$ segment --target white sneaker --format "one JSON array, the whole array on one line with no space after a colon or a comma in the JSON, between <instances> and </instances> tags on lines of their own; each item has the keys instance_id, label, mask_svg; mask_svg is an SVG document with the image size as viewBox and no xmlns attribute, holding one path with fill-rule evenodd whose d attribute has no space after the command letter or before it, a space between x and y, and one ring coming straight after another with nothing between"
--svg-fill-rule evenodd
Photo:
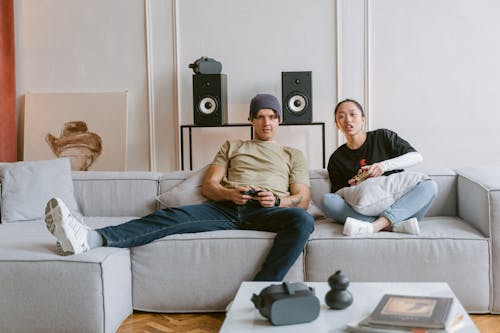
<instances>
[{"instance_id":1,"label":"white sneaker","mask_svg":"<svg viewBox=\"0 0 500 333\"><path fill-rule=\"evenodd\" d=\"M419 226L417 218L413 218L406 220L394 225L393 224L392 231L394 232L411 234L415 235L419 235L420 233Z\"/></svg>"},{"instance_id":2,"label":"white sneaker","mask_svg":"<svg viewBox=\"0 0 500 333\"><path fill-rule=\"evenodd\" d=\"M57 244L59 255L65 255L78 254L90 250L87 238L89 228L79 221L77 217L72 214L61 199L57 198L51 198L46 206L45 213L45 221L48 229L58 240Z\"/></svg>"},{"instance_id":3,"label":"white sneaker","mask_svg":"<svg viewBox=\"0 0 500 333\"><path fill-rule=\"evenodd\" d=\"M344 225L343 234L349 236L353 236L361 234L365 234L374 233L373 228L372 223L359 220L349 217L348 217Z\"/></svg>"}]
</instances>

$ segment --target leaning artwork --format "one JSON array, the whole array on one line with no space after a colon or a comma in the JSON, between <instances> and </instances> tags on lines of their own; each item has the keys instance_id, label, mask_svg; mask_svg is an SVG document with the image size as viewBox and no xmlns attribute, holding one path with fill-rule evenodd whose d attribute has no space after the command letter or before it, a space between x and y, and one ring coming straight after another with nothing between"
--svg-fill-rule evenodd
<instances>
[{"instance_id":1,"label":"leaning artwork","mask_svg":"<svg viewBox=\"0 0 500 333\"><path fill-rule=\"evenodd\" d=\"M26 95L24 114L24 160L41 160L55 158L66 157L70 159L72 170L77 171L122 171L126 170L126 132L127 98L126 92L119 92L115 93L50 93L38 94L30 93Z\"/></svg>"},{"instance_id":2,"label":"leaning artwork","mask_svg":"<svg viewBox=\"0 0 500 333\"><path fill-rule=\"evenodd\" d=\"M53 153L58 157L68 157L71 162L71 166L72 170L87 171L101 154L102 150L102 137L95 133L89 132L85 121L72 121L64 124L64 128L60 136L56 137L50 133L46 135L46 140Z\"/></svg>"}]
</instances>

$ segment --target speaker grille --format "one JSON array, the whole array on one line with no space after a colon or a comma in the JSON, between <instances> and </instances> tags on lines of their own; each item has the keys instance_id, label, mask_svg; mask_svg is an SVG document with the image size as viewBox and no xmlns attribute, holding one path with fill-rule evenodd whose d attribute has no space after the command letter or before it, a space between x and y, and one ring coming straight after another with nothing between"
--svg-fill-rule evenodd
<instances>
[{"instance_id":1,"label":"speaker grille","mask_svg":"<svg viewBox=\"0 0 500 333\"><path fill-rule=\"evenodd\" d=\"M208 96L203 98L202 98L198 105L198 110L204 114L208 115L213 113L217 110L218 106L217 100L212 96Z\"/></svg>"},{"instance_id":2,"label":"speaker grille","mask_svg":"<svg viewBox=\"0 0 500 333\"><path fill-rule=\"evenodd\" d=\"M303 113L307 109L308 101L306 96L297 92L294 92L291 97L289 97L287 106L290 111L295 114Z\"/></svg>"}]
</instances>

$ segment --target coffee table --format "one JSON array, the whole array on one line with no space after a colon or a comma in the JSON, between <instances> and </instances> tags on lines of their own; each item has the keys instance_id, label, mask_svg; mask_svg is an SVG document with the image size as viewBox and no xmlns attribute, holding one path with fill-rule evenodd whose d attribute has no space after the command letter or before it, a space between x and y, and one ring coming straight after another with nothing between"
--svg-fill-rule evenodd
<instances>
[{"instance_id":1,"label":"coffee table","mask_svg":"<svg viewBox=\"0 0 500 333\"><path fill-rule=\"evenodd\" d=\"M346 323L357 323L371 313L384 294L388 293L410 295L452 297L454 298L453 306L450 313L455 317L462 315L463 319L455 327L454 333L480 333L447 283L350 283L348 290L353 294L354 302L350 307L342 310L332 310L325 304L324 297L329 290L327 282L306 282L307 285L314 288L321 305L320 313L317 319L310 323L281 326L274 326L265 318L261 316L250 300L253 293L259 294L262 289L272 284L281 284L277 282L243 282L240 287L228 311L220 333L249 332L291 333L300 332L326 332L330 333L339 332L345 332Z\"/></svg>"}]
</instances>

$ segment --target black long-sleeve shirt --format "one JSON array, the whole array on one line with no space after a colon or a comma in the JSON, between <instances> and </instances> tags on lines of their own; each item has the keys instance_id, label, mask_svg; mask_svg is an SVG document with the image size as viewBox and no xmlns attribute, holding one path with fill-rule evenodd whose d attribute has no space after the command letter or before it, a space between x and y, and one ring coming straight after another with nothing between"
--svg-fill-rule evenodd
<instances>
[{"instance_id":1,"label":"black long-sleeve shirt","mask_svg":"<svg viewBox=\"0 0 500 333\"><path fill-rule=\"evenodd\" d=\"M348 181L357 174L360 168L365 165L369 165L400 156L407 153L416 151L409 143L397 135L397 133L387 129L379 129L367 132L367 136L365 141L361 147L355 150L349 149L345 143L337 149L330 157L327 169L331 183L331 192L333 193L344 187L349 186ZM386 175L404 170L392 170L383 174Z\"/></svg>"}]
</instances>

